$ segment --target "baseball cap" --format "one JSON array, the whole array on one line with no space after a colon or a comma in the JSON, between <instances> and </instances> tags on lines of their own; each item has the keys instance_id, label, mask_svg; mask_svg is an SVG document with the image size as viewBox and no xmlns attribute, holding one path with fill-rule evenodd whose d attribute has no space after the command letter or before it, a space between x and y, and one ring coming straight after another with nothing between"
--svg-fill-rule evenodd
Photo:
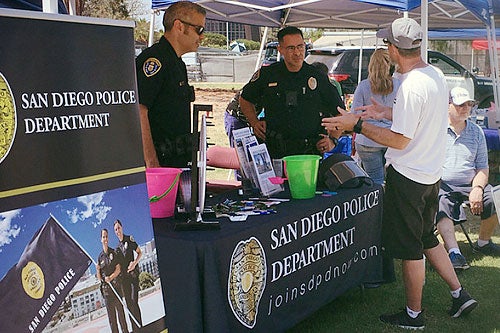
<instances>
[{"instance_id":1,"label":"baseball cap","mask_svg":"<svg viewBox=\"0 0 500 333\"><path fill-rule=\"evenodd\" d=\"M391 26L387 28L379 30L375 35L379 38L383 38L387 39L390 43L401 49L413 49L418 47L421 45L421 41L423 37L423 32L421 27L414 19L408 18L398 18L392 22Z\"/></svg>"},{"instance_id":2,"label":"baseball cap","mask_svg":"<svg viewBox=\"0 0 500 333\"><path fill-rule=\"evenodd\" d=\"M469 91L462 87L455 87L451 89L450 93L450 97L453 104L457 105L461 105L466 102L475 100L470 97Z\"/></svg>"}]
</instances>

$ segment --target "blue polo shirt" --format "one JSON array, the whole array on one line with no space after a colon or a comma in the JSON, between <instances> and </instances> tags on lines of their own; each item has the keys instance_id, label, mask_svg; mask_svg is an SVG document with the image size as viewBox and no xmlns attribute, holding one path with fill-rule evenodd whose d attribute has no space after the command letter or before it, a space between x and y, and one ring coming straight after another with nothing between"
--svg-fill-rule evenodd
<instances>
[{"instance_id":1,"label":"blue polo shirt","mask_svg":"<svg viewBox=\"0 0 500 333\"><path fill-rule=\"evenodd\" d=\"M446 158L443 169L442 180L448 184L457 185L470 185L478 170L488 168L488 160L487 147L484 133L478 125L466 119L466 126L460 135L457 135L449 126L447 130L447 137Z\"/></svg>"}]
</instances>

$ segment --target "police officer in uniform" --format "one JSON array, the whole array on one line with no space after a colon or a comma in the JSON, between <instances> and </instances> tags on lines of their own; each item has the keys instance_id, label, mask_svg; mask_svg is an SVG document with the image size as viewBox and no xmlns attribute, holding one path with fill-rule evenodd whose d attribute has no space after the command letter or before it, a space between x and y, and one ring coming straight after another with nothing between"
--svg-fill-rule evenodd
<instances>
[{"instance_id":1,"label":"police officer in uniform","mask_svg":"<svg viewBox=\"0 0 500 333\"><path fill-rule=\"evenodd\" d=\"M240 108L247 118L256 136L265 142L272 158L281 158L288 155L299 154L321 154L334 148L336 139L340 136L340 131L331 131L328 136L321 126L321 119L327 115L333 116L338 114L337 107L345 108L341 98L335 87L331 85L326 76L310 65L304 62L305 46L301 30L295 27L285 27L278 32L278 49L284 60L258 70L243 88L240 100ZM255 108L256 103L262 104L265 111L265 120L258 120Z\"/></svg>"},{"instance_id":2,"label":"police officer in uniform","mask_svg":"<svg viewBox=\"0 0 500 333\"><path fill-rule=\"evenodd\" d=\"M138 302L139 286L139 269L137 265L142 255L142 251L134 239L132 235L124 235L121 221L117 219L114 223L114 231L119 240L119 244L116 251L119 252L122 259L121 266L122 267L120 276L121 278L123 293L126 301L127 307L130 312L135 319L130 318L134 331L138 331L138 324L142 326L142 322L141 313ZM137 252L137 256L133 254Z\"/></svg>"},{"instance_id":3,"label":"police officer in uniform","mask_svg":"<svg viewBox=\"0 0 500 333\"><path fill-rule=\"evenodd\" d=\"M181 58L183 54L196 51L200 44L203 37L206 11L200 5L187 1L180 1L171 5L165 12L163 22L165 32L159 42L144 50L136 59L136 68L140 109L140 118L145 162L147 167L169 166L178 167L186 167L191 158L190 111L190 104L195 99L193 87L188 84L187 72L186 67Z\"/></svg>"},{"instance_id":4,"label":"police officer in uniform","mask_svg":"<svg viewBox=\"0 0 500 333\"><path fill-rule=\"evenodd\" d=\"M116 292L122 291L118 280L121 270L120 261L121 263L120 254L108 246L108 229L101 229L101 241L103 249L99 255L96 267L97 273L97 277L101 282L101 292L106 302L106 306L110 327L112 333L118 333L117 314L121 328L121 332L128 332L123 306L118 298L112 289L112 286Z\"/></svg>"}]
</instances>

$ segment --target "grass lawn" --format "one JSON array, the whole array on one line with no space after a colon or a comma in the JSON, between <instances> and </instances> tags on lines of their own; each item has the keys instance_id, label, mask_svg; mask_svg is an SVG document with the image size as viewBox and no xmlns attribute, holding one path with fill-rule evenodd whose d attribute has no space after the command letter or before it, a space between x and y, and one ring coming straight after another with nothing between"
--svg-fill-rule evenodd
<instances>
[{"instance_id":1,"label":"grass lawn","mask_svg":"<svg viewBox=\"0 0 500 333\"><path fill-rule=\"evenodd\" d=\"M447 286L435 271L427 265L423 299L426 323L425 332L468 332L473 333L500 332L500 258L487 257L479 253L473 253L467 242L463 233L457 228L457 237L462 252L472 267L458 275L462 284L479 303L478 307L466 317L455 319L450 317L447 312L451 304L451 297ZM396 260L396 282L373 289L365 289L364 295L360 288L353 289L325 306L292 329L287 333L356 332L401 332L405 330L389 326L379 321L378 316L383 313L392 313L398 311L404 307L404 292L401 277L401 262ZM467 222L466 228L470 229L469 234L473 241L477 240L478 218L472 217L471 222ZM500 243L498 228L493 238L493 242Z\"/></svg>"}]
</instances>

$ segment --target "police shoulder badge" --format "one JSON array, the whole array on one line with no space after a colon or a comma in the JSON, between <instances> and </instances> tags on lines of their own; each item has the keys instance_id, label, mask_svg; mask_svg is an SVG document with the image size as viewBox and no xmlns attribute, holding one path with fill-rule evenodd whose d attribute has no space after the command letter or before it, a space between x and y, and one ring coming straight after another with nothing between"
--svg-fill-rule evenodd
<instances>
[{"instance_id":1,"label":"police shoulder badge","mask_svg":"<svg viewBox=\"0 0 500 333\"><path fill-rule=\"evenodd\" d=\"M144 74L148 77L150 77L158 73L162 66L161 62L156 58L148 58L143 64L143 70Z\"/></svg>"},{"instance_id":2,"label":"police shoulder badge","mask_svg":"<svg viewBox=\"0 0 500 333\"><path fill-rule=\"evenodd\" d=\"M250 82L255 82L260 76L260 69L256 71L252 76L250 80Z\"/></svg>"},{"instance_id":3,"label":"police shoulder badge","mask_svg":"<svg viewBox=\"0 0 500 333\"><path fill-rule=\"evenodd\" d=\"M311 90L315 90L317 87L317 81L315 77L310 77L308 80L308 86Z\"/></svg>"},{"instance_id":4,"label":"police shoulder badge","mask_svg":"<svg viewBox=\"0 0 500 333\"><path fill-rule=\"evenodd\" d=\"M258 239L252 237L249 239L238 243L234 250L231 258L228 282L228 299L232 310L236 318L245 326L249 328L253 328L256 322L259 303L265 288L267 271L266 260L264 250Z\"/></svg>"}]
</instances>

